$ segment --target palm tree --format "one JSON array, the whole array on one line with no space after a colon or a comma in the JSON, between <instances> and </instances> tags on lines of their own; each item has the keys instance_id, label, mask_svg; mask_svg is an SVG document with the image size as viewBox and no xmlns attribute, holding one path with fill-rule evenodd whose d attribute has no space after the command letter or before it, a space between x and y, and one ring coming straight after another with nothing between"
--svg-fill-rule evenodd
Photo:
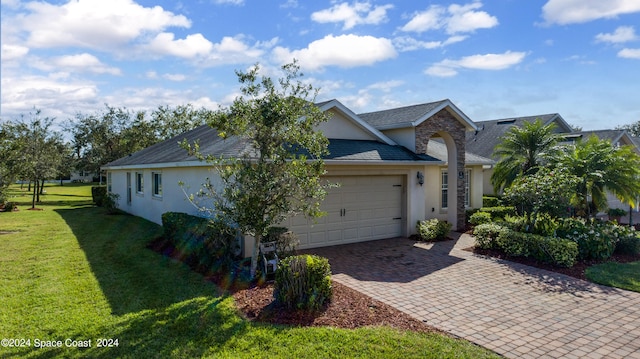
<instances>
[{"instance_id":1,"label":"palm tree","mask_svg":"<svg viewBox=\"0 0 640 359\"><path fill-rule=\"evenodd\" d=\"M611 192L623 202L632 205L640 193L640 157L631 146L614 147L608 140L601 140L593 135L585 141L578 141L572 146L567 146L553 156L549 158L551 165L566 169L571 173L580 178L577 192L574 196L573 201L581 215L588 217L607 208L607 192Z\"/></svg>"},{"instance_id":2,"label":"palm tree","mask_svg":"<svg viewBox=\"0 0 640 359\"><path fill-rule=\"evenodd\" d=\"M499 158L491 178L491 182L494 188L494 193L499 193L505 188L509 187L518 176L535 174L543 161L544 156L552 150L561 137L554 130L556 126L552 123L546 125L538 118L534 123L525 122L523 127L513 127L508 130L503 137L502 142L497 145L494 150L493 156Z\"/></svg>"}]
</instances>

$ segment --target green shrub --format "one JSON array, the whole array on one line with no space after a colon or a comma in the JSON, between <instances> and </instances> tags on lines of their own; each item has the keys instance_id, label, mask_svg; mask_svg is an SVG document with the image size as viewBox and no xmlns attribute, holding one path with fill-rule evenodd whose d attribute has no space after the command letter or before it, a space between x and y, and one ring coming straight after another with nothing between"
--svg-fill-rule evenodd
<instances>
[{"instance_id":1,"label":"green shrub","mask_svg":"<svg viewBox=\"0 0 640 359\"><path fill-rule=\"evenodd\" d=\"M514 230L506 230L501 232L496 241L497 248L504 251L507 255L517 257L529 257L531 254L536 239L534 234L512 231Z\"/></svg>"},{"instance_id":2,"label":"green shrub","mask_svg":"<svg viewBox=\"0 0 640 359\"><path fill-rule=\"evenodd\" d=\"M104 200L107 194L107 190L106 186L92 186L91 188L92 198L93 202L99 207L103 207Z\"/></svg>"},{"instance_id":3,"label":"green shrub","mask_svg":"<svg viewBox=\"0 0 640 359\"><path fill-rule=\"evenodd\" d=\"M485 223L487 224L482 224L475 227L473 232L476 242L476 247L483 249L498 249L498 246L496 242L497 238L505 231L509 230L505 227L496 223Z\"/></svg>"},{"instance_id":4,"label":"green shrub","mask_svg":"<svg viewBox=\"0 0 640 359\"><path fill-rule=\"evenodd\" d=\"M490 223L491 221L491 214L486 212L477 212L475 213L469 217L469 223L475 226L482 224Z\"/></svg>"},{"instance_id":5,"label":"green shrub","mask_svg":"<svg viewBox=\"0 0 640 359\"><path fill-rule=\"evenodd\" d=\"M295 255L297 247L299 243L298 238L296 234L290 231L285 227L269 227L268 230L267 235L263 238L263 242L276 242L276 251L280 259Z\"/></svg>"},{"instance_id":6,"label":"green shrub","mask_svg":"<svg viewBox=\"0 0 640 359\"><path fill-rule=\"evenodd\" d=\"M628 212L623 209L617 208L609 208L607 211L608 216L611 217L622 217L626 215L627 215Z\"/></svg>"},{"instance_id":7,"label":"green shrub","mask_svg":"<svg viewBox=\"0 0 640 359\"><path fill-rule=\"evenodd\" d=\"M118 213L119 202L119 194L113 193L106 193L104 197L103 196L102 204L105 208L109 214L113 214Z\"/></svg>"},{"instance_id":8,"label":"green shrub","mask_svg":"<svg viewBox=\"0 0 640 359\"><path fill-rule=\"evenodd\" d=\"M640 233L635 232L635 233L620 237L616 246L615 252L623 254L636 255L640 254Z\"/></svg>"},{"instance_id":9,"label":"green shrub","mask_svg":"<svg viewBox=\"0 0 640 359\"><path fill-rule=\"evenodd\" d=\"M593 259L598 260L604 260L610 257L613 253L615 249L623 227L611 224L589 221L589 222L578 219L562 219L556 233L557 237L568 239L576 243L579 251L578 259L585 260Z\"/></svg>"},{"instance_id":10,"label":"green shrub","mask_svg":"<svg viewBox=\"0 0 640 359\"><path fill-rule=\"evenodd\" d=\"M483 196L482 199L483 200L482 205L484 207L498 207L502 205L502 202L500 198L495 196Z\"/></svg>"},{"instance_id":11,"label":"green shrub","mask_svg":"<svg viewBox=\"0 0 640 359\"><path fill-rule=\"evenodd\" d=\"M576 262L578 254L578 245L574 242L565 239L539 236L536 236L535 250L532 254L535 259L562 267L572 267Z\"/></svg>"},{"instance_id":12,"label":"green shrub","mask_svg":"<svg viewBox=\"0 0 640 359\"><path fill-rule=\"evenodd\" d=\"M274 289L274 297L277 303L291 309L317 310L321 308L332 298L331 272L328 259L314 255L300 255L289 257L284 259L280 262L276 271Z\"/></svg>"},{"instance_id":13,"label":"green shrub","mask_svg":"<svg viewBox=\"0 0 640 359\"><path fill-rule=\"evenodd\" d=\"M508 255L516 257L529 257L539 261L562 267L570 267L575 264L578 254L578 245L574 242L570 240L539 235L531 233L518 232L508 229L504 229L493 242L495 247L503 251Z\"/></svg>"},{"instance_id":14,"label":"green shrub","mask_svg":"<svg viewBox=\"0 0 640 359\"><path fill-rule=\"evenodd\" d=\"M451 230L453 224L433 218L428 220L418 221L416 228L421 240L425 241L429 241L444 240L447 236Z\"/></svg>"},{"instance_id":15,"label":"green shrub","mask_svg":"<svg viewBox=\"0 0 640 359\"><path fill-rule=\"evenodd\" d=\"M483 207L478 210L481 212L485 212L490 214L493 221L495 221L499 219L503 219L508 215L515 215L516 211L514 207L506 206L498 206L496 207Z\"/></svg>"},{"instance_id":16,"label":"green shrub","mask_svg":"<svg viewBox=\"0 0 640 359\"><path fill-rule=\"evenodd\" d=\"M181 259L199 272L206 273L226 272L230 269L237 244L236 239L236 231L230 226L220 220L211 220L182 213L172 212L167 212L162 215L162 221L164 233L163 237L176 248Z\"/></svg>"}]
</instances>

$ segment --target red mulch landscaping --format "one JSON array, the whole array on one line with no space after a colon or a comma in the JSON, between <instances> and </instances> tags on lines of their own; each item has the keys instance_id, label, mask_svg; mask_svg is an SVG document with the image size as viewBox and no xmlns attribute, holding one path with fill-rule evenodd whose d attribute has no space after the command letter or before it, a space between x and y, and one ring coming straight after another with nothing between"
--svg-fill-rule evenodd
<instances>
[{"instance_id":1,"label":"red mulch landscaping","mask_svg":"<svg viewBox=\"0 0 640 359\"><path fill-rule=\"evenodd\" d=\"M419 332L435 332L444 333L392 307L336 282L332 282L333 290L333 296L329 304L321 310L313 312L286 309L275 305L273 293L273 283L248 283L242 280L242 276L226 275L220 275L202 272L191 266L196 271L202 274L221 289L230 293L234 298L238 309L246 319L254 321L295 326L328 326L351 329L366 326L386 325L401 330L409 330ZM164 256L183 261L184 257L167 241L161 237L147 244L148 248Z\"/></svg>"}]
</instances>

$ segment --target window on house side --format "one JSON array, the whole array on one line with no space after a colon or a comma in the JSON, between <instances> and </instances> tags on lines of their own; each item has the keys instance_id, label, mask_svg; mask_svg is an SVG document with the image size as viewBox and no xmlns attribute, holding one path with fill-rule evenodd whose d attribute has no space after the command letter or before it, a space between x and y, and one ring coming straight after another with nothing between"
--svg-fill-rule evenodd
<instances>
[{"instance_id":1,"label":"window on house side","mask_svg":"<svg viewBox=\"0 0 640 359\"><path fill-rule=\"evenodd\" d=\"M136 192L139 194L143 194L144 188L144 180L143 173L136 172Z\"/></svg>"},{"instance_id":2,"label":"window on house side","mask_svg":"<svg viewBox=\"0 0 640 359\"><path fill-rule=\"evenodd\" d=\"M441 209L448 209L448 171L442 171L441 180ZM471 172L470 168L465 170L464 185L464 201L465 207L470 207L470 184Z\"/></svg>"},{"instance_id":3,"label":"window on house side","mask_svg":"<svg viewBox=\"0 0 640 359\"><path fill-rule=\"evenodd\" d=\"M465 207L470 207L470 184L471 172L470 168L465 170L464 187L464 192L465 190L464 197L464 201Z\"/></svg>"},{"instance_id":4,"label":"window on house side","mask_svg":"<svg viewBox=\"0 0 640 359\"><path fill-rule=\"evenodd\" d=\"M444 209L448 208L448 172L446 171L442 171L441 178L441 207Z\"/></svg>"},{"instance_id":5,"label":"window on house side","mask_svg":"<svg viewBox=\"0 0 640 359\"><path fill-rule=\"evenodd\" d=\"M155 172L153 173L152 174L152 180L153 178L152 185L152 190L153 196L158 197L162 197L162 174L160 173Z\"/></svg>"},{"instance_id":6,"label":"window on house side","mask_svg":"<svg viewBox=\"0 0 640 359\"><path fill-rule=\"evenodd\" d=\"M112 174L111 172L107 172L107 192L110 193L112 192Z\"/></svg>"}]
</instances>

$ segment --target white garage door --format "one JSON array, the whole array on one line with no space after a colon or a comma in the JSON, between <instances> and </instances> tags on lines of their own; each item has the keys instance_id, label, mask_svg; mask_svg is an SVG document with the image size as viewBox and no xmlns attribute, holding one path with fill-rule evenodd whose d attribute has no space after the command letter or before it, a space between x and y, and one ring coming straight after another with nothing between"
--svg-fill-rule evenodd
<instances>
[{"instance_id":1,"label":"white garage door","mask_svg":"<svg viewBox=\"0 0 640 359\"><path fill-rule=\"evenodd\" d=\"M321 207L323 211L328 212L326 216L317 219L316 223L307 220L301 215L290 220L289 228L297 234L300 241L299 249L318 247L402 236L402 208L403 176L346 176L344 177L327 177L331 183L339 183L340 187L330 189Z\"/></svg>"}]
</instances>

